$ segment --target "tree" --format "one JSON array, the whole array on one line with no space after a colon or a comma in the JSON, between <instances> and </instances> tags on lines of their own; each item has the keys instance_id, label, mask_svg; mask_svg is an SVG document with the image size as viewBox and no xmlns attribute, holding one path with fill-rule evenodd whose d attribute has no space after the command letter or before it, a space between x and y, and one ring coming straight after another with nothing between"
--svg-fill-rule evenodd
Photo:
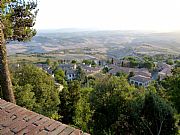
<instances>
[{"instance_id":1,"label":"tree","mask_svg":"<svg viewBox=\"0 0 180 135\"><path fill-rule=\"evenodd\" d=\"M143 63L143 67L148 69L151 70L153 69L154 65L153 61L149 61L147 60Z\"/></svg>"},{"instance_id":2,"label":"tree","mask_svg":"<svg viewBox=\"0 0 180 135\"><path fill-rule=\"evenodd\" d=\"M92 60L91 64L94 68L96 65L96 64L94 60Z\"/></svg>"},{"instance_id":3,"label":"tree","mask_svg":"<svg viewBox=\"0 0 180 135\"><path fill-rule=\"evenodd\" d=\"M128 80L135 75L134 72L130 72L128 76Z\"/></svg>"},{"instance_id":4,"label":"tree","mask_svg":"<svg viewBox=\"0 0 180 135\"><path fill-rule=\"evenodd\" d=\"M23 107L25 107L30 110L33 110L34 106L36 102L35 93L32 91L33 87L32 85L28 84L27 84L23 86L17 86L19 85L15 86L14 90L15 88L15 92L17 104Z\"/></svg>"},{"instance_id":5,"label":"tree","mask_svg":"<svg viewBox=\"0 0 180 135\"><path fill-rule=\"evenodd\" d=\"M59 97L61 102L59 106L59 111L58 111L59 113L62 117L61 121L64 123L68 124L72 124L73 122L73 117L74 117L77 104L80 98L80 82L79 82L76 80L69 82L68 88L64 88L62 91L61 93L60 91Z\"/></svg>"},{"instance_id":6,"label":"tree","mask_svg":"<svg viewBox=\"0 0 180 135\"><path fill-rule=\"evenodd\" d=\"M15 103L15 100L10 77L7 60L6 41L16 40L19 41L25 41L31 39L36 33L36 32L32 27L34 26L37 13L36 6L37 8L37 3L32 0L23 1L19 0L4 0L0 2L0 13L1 11L0 18L0 75L2 76L1 80L1 84L3 96L4 99L11 102Z\"/></svg>"},{"instance_id":7,"label":"tree","mask_svg":"<svg viewBox=\"0 0 180 135\"><path fill-rule=\"evenodd\" d=\"M75 114L73 118L73 120L74 124L80 128L84 131L89 132L90 128L89 126L92 116L92 112L90 104L90 95L93 90L92 88L82 88L80 92L80 98L78 102L77 103L75 110Z\"/></svg>"},{"instance_id":8,"label":"tree","mask_svg":"<svg viewBox=\"0 0 180 135\"><path fill-rule=\"evenodd\" d=\"M84 65L90 65L92 63L91 60L84 60L81 62L86 64Z\"/></svg>"},{"instance_id":9,"label":"tree","mask_svg":"<svg viewBox=\"0 0 180 135\"><path fill-rule=\"evenodd\" d=\"M49 58L46 59L46 64L50 66L51 64L51 62Z\"/></svg>"},{"instance_id":10,"label":"tree","mask_svg":"<svg viewBox=\"0 0 180 135\"><path fill-rule=\"evenodd\" d=\"M173 76L168 77L164 80L161 83L163 87L167 90L167 94L170 96L170 101L172 101L174 105L178 112L179 114L180 112L180 67L178 67L174 69L173 72Z\"/></svg>"},{"instance_id":11,"label":"tree","mask_svg":"<svg viewBox=\"0 0 180 135\"><path fill-rule=\"evenodd\" d=\"M167 64L171 65L175 64L174 63L173 59L167 59L166 62Z\"/></svg>"},{"instance_id":12,"label":"tree","mask_svg":"<svg viewBox=\"0 0 180 135\"><path fill-rule=\"evenodd\" d=\"M76 80L80 81L81 83L85 83L86 78L86 74L83 69L79 66L78 66L76 70Z\"/></svg>"},{"instance_id":13,"label":"tree","mask_svg":"<svg viewBox=\"0 0 180 135\"><path fill-rule=\"evenodd\" d=\"M22 66L13 72L13 84L15 88L15 92L17 103L18 105L23 106L33 111L37 112L46 116L50 117L58 111L58 106L60 102L59 99L59 93L57 89L55 87L55 83L52 77L42 70L38 68L33 65L25 65L23 66Z\"/></svg>"},{"instance_id":14,"label":"tree","mask_svg":"<svg viewBox=\"0 0 180 135\"><path fill-rule=\"evenodd\" d=\"M76 64L78 62L76 60L72 60L71 62L72 64Z\"/></svg>"},{"instance_id":15,"label":"tree","mask_svg":"<svg viewBox=\"0 0 180 135\"><path fill-rule=\"evenodd\" d=\"M94 90L91 95L90 100L91 98L91 105L93 112L94 112L92 117L93 125L93 134L114 134L113 125L118 119L119 114L123 111L126 106L127 102L132 98L133 93L136 89L132 86L129 85L126 78L122 77L111 76L104 76L106 77L100 79L96 81L96 84Z\"/></svg>"},{"instance_id":16,"label":"tree","mask_svg":"<svg viewBox=\"0 0 180 135\"><path fill-rule=\"evenodd\" d=\"M175 63L175 67L180 67L180 60L176 60Z\"/></svg>"},{"instance_id":17,"label":"tree","mask_svg":"<svg viewBox=\"0 0 180 135\"><path fill-rule=\"evenodd\" d=\"M112 57L111 62L111 64L114 64L114 59Z\"/></svg>"},{"instance_id":18,"label":"tree","mask_svg":"<svg viewBox=\"0 0 180 135\"><path fill-rule=\"evenodd\" d=\"M126 57L124 59L129 61L130 63L130 67L133 68L138 66L139 64L138 60L134 57L130 56Z\"/></svg>"},{"instance_id":19,"label":"tree","mask_svg":"<svg viewBox=\"0 0 180 135\"><path fill-rule=\"evenodd\" d=\"M174 111L170 105L163 99L154 93L150 92L146 92L145 97L144 96L140 96L134 100L131 100L128 105L125 109L127 111L125 111L119 115L118 122L117 120L113 126L114 126L115 134L133 134L137 135L141 134L152 135L161 135L159 134L166 135L173 135L177 134L176 119L175 121L174 115Z\"/></svg>"},{"instance_id":20,"label":"tree","mask_svg":"<svg viewBox=\"0 0 180 135\"><path fill-rule=\"evenodd\" d=\"M125 73L120 71L116 73L116 76L121 77L126 77L126 79L128 75Z\"/></svg>"},{"instance_id":21,"label":"tree","mask_svg":"<svg viewBox=\"0 0 180 135\"><path fill-rule=\"evenodd\" d=\"M54 61L52 67L53 71L55 71L58 67L58 62L56 61Z\"/></svg>"},{"instance_id":22,"label":"tree","mask_svg":"<svg viewBox=\"0 0 180 135\"><path fill-rule=\"evenodd\" d=\"M100 60L99 59L98 65L101 66L102 64Z\"/></svg>"},{"instance_id":23,"label":"tree","mask_svg":"<svg viewBox=\"0 0 180 135\"><path fill-rule=\"evenodd\" d=\"M108 73L110 69L108 67L104 67L102 70L102 71L104 74Z\"/></svg>"},{"instance_id":24,"label":"tree","mask_svg":"<svg viewBox=\"0 0 180 135\"><path fill-rule=\"evenodd\" d=\"M55 77L55 79L56 81L64 86L68 85L67 84L65 80L65 74L63 70L61 69L57 69L59 70L56 70L54 75Z\"/></svg>"},{"instance_id":25,"label":"tree","mask_svg":"<svg viewBox=\"0 0 180 135\"><path fill-rule=\"evenodd\" d=\"M177 133L177 129L176 124L175 126L176 121L174 117L174 112L171 106L162 99L155 94L150 92L151 93L146 94L146 95L143 108L142 107L141 118L143 123L146 128L146 133L150 134L148 135L155 135L153 134L161 135L159 134L168 135L175 134Z\"/></svg>"}]
</instances>

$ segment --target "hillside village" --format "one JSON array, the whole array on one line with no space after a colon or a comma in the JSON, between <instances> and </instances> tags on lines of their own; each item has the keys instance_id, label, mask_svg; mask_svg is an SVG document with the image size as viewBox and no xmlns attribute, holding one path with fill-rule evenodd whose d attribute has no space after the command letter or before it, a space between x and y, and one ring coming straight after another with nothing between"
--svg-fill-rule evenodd
<instances>
[{"instance_id":1,"label":"hillside village","mask_svg":"<svg viewBox=\"0 0 180 135\"><path fill-rule=\"evenodd\" d=\"M64 0L0 0L0 135L107 135L180 135L180 24L180 7L179 9L180 1L162 0L140 1L122 0L85 0L68 1Z\"/></svg>"},{"instance_id":2,"label":"hillside village","mask_svg":"<svg viewBox=\"0 0 180 135\"><path fill-rule=\"evenodd\" d=\"M62 64L57 65L55 69L53 70L51 65L49 65L46 63L34 64L49 74L54 78L54 71L60 69L64 71L67 81L71 81L76 79L78 74L77 72L78 68L82 69L86 76L94 76L98 74L107 74L116 76L119 74L117 73L122 73L125 75L130 76L127 78L130 84L137 86L147 87L152 82L155 80L160 80L160 81L167 77L172 75L172 72L171 72L175 65L170 65L165 62L153 62L154 66L153 69L149 70L148 68L142 67L140 68L137 66L133 68L130 65L130 61L126 60L117 60L111 59L111 61L101 60L96 60L92 59L94 60L86 60L82 61L82 63L73 63L73 61L69 61L64 60ZM56 83L60 86L61 84ZM93 62L93 66L92 64L91 62Z\"/></svg>"}]
</instances>

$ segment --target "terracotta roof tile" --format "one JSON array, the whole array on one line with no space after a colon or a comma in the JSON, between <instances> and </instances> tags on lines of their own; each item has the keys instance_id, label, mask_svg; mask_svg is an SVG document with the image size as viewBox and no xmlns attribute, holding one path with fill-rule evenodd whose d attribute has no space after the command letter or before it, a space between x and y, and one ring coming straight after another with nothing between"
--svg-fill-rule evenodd
<instances>
[{"instance_id":1,"label":"terracotta roof tile","mask_svg":"<svg viewBox=\"0 0 180 135\"><path fill-rule=\"evenodd\" d=\"M26 109L16 105L12 103L7 102L4 100L0 99L0 135L90 135L85 133L84 133L80 130L74 128L67 125L63 124L62 123L49 118Z\"/></svg>"}]
</instances>

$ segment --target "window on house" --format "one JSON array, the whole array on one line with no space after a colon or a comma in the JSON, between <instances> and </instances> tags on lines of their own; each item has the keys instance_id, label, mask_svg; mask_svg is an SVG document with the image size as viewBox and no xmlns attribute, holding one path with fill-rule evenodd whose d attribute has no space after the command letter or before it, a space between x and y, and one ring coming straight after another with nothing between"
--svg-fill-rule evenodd
<instances>
[{"instance_id":1,"label":"window on house","mask_svg":"<svg viewBox=\"0 0 180 135\"><path fill-rule=\"evenodd\" d=\"M135 85L138 85L138 82L135 82Z\"/></svg>"}]
</instances>

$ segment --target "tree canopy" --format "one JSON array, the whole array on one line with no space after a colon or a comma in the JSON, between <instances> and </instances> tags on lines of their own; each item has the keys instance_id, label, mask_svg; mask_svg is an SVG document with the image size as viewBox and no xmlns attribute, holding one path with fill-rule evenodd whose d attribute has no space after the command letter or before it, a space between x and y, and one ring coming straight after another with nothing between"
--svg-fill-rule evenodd
<instances>
[{"instance_id":1,"label":"tree canopy","mask_svg":"<svg viewBox=\"0 0 180 135\"><path fill-rule=\"evenodd\" d=\"M36 34L36 30L32 28L35 25L36 17L38 10L36 9L37 7L37 1L29 0L2 0L0 6L1 14L0 19L1 17L1 21L4 26L4 35L5 39L9 41L13 40L24 41L29 40Z\"/></svg>"},{"instance_id":2,"label":"tree canopy","mask_svg":"<svg viewBox=\"0 0 180 135\"><path fill-rule=\"evenodd\" d=\"M13 73L13 83L15 91L15 94L17 102L18 105L23 106L29 109L47 116L50 116L58 111L58 109L57 107L60 102L59 97L59 93L57 89L55 87L55 83L52 77L40 69L32 65L25 65L23 66L22 66L15 71Z\"/></svg>"}]
</instances>

